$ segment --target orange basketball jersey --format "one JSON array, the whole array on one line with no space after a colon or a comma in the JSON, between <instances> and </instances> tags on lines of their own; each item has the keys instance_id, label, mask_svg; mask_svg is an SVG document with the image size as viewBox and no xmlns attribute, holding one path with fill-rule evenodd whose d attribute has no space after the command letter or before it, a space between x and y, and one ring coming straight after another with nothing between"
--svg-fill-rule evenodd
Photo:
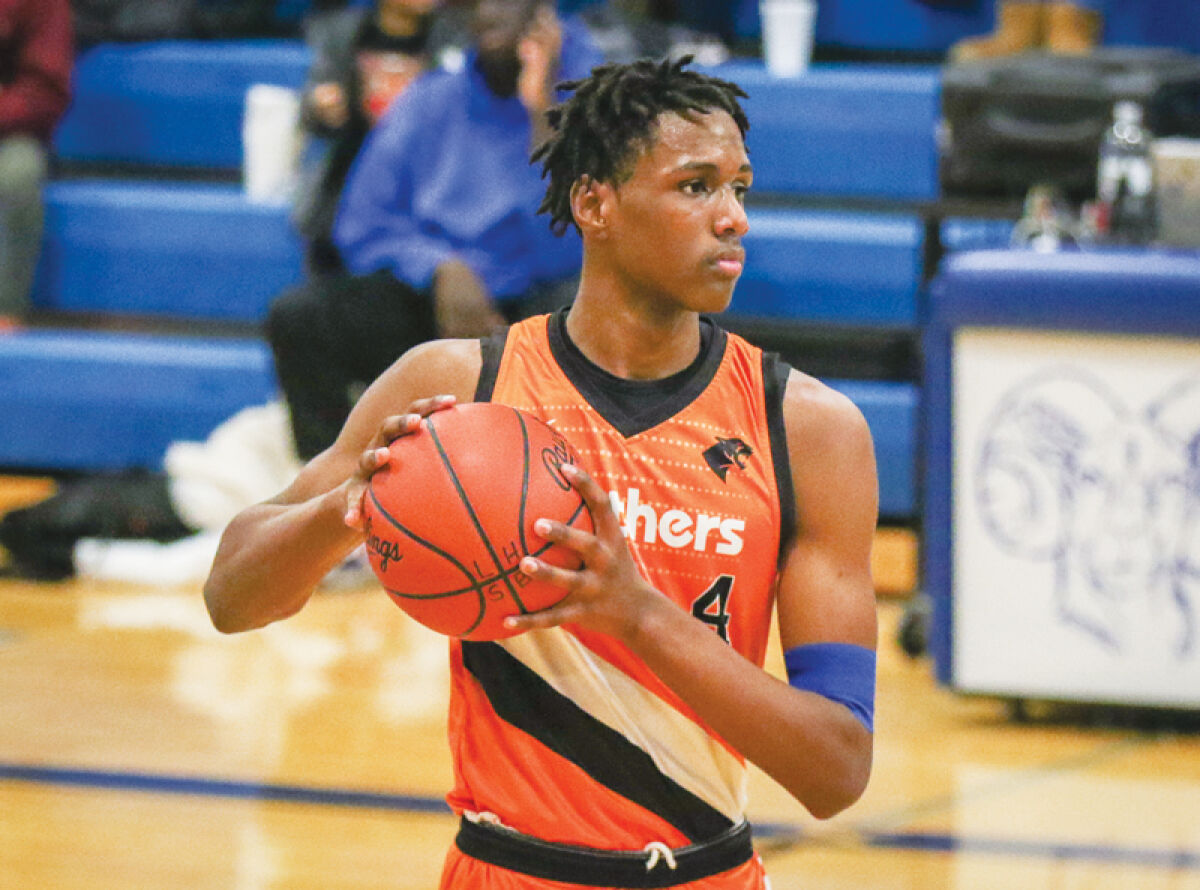
<instances>
[{"instance_id":1,"label":"orange basketball jersey","mask_svg":"<svg viewBox=\"0 0 1200 890\"><path fill-rule=\"evenodd\" d=\"M589 364L566 336L565 312L525 320L484 345L484 362L477 398L511 405L541 418L563 434L579 454L581 464L609 494L635 559L647 580L756 664L762 665L771 619L780 547L795 521L780 405L787 366L706 320L701 353L691 367L666 381L624 381ZM492 643L453 643L450 732L457 782L448 800L457 812L492 814L511 829L548 841L617 850L638 850L656 840L674 848L709 840L745 820L745 762L629 651L610 637L573 628L553 628ZM762 868L755 862L747 883L735 886L758 887Z\"/></svg>"}]
</instances>

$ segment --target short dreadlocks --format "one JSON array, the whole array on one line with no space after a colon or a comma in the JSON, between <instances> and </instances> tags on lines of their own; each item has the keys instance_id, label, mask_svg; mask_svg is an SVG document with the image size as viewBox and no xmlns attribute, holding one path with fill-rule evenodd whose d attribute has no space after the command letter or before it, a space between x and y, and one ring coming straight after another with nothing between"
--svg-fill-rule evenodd
<instances>
[{"instance_id":1,"label":"short dreadlocks","mask_svg":"<svg viewBox=\"0 0 1200 890\"><path fill-rule=\"evenodd\" d=\"M550 181L538 212L549 214L551 227L559 235L574 223L570 203L571 188L581 177L617 184L629 177L637 154L652 142L659 116L670 111L684 116L725 110L733 119L744 137L750 125L738 100L747 94L734 83L685 69L692 59L689 55L673 60L656 61L644 59L624 64L608 64L594 68L589 78L560 84L560 89L574 91L572 96L546 113L553 134L534 151L531 160L542 164L542 176Z\"/></svg>"}]
</instances>

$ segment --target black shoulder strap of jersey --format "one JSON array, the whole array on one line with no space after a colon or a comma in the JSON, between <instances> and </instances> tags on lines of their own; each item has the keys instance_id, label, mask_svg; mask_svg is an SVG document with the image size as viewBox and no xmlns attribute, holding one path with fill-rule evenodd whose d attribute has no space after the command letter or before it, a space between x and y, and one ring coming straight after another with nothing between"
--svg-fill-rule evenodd
<instances>
[{"instance_id":1,"label":"black shoulder strap of jersey","mask_svg":"<svg viewBox=\"0 0 1200 890\"><path fill-rule=\"evenodd\" d=\"M507 337L507 328L484 338L480 338L481 356L482 360L479 379L473 399L478 402L489 402L492 397Z\"/></svg>"},{"instance_id":2,"label":"black shoulder strap of jersey","mask_svg":"<svg viewBox=\"0 0 1200 890\"><path fill-rule=\"evenodd\" d=\"M763 376L769 435L773 463L780 503L780 563L797 530L796 500L793 486L786 430L783 412L783 400L791 367L775 353L763 352Z\"/></svg>"}]
</instances>

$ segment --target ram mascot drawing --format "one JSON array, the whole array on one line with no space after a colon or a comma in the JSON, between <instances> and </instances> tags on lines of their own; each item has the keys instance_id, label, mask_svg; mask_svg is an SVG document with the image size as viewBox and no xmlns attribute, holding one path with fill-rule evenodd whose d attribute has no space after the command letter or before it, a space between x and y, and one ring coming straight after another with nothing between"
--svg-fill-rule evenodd
<instances>
[{"instance_id":1,"label":"ram mascot drawing","mask_svg":"<svg viewBox=\"0 0 1200 890\"><path fill-rule=\"evenodd\" d=\"M1189 659L1197 650L1196 610L1200 594L1200 375L1186 377L1140 407L1131 407L1099 378L1079 368L1044 369L1011 388L999 401L984 426L974 472L974 498L987 533L1009 556L1050 565L1057 617L1114 652L1127 654L1133 649L1167 654L1173 660Z\"/></svg>"}]
</instances>

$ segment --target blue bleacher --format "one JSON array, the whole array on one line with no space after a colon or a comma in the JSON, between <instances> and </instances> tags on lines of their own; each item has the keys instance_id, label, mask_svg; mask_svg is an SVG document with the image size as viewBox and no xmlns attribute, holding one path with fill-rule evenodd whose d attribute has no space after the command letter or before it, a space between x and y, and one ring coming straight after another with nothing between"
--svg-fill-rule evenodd
<instances>
[{"instance_id":1,"label":"blue bleacher","mask_svg":"<svg viewBox=\"0 0 1200 890\"><path fill-rule=\"evenodd\" d=\"M64 471L98 471L137 467L160 468L167 446L175 440L200 440L240 409L278 397L268 348L257 339L188 338L112 332L36 330L0 335L0 390L4 395L4 410L0 415L0 466L7 468ZM846 395L863 410L875 439L880 479L880 510L886 517L910 517L915 495L914 466L916 395L911 385L883 382L828 380L829 384Z\"/></svg>"},{"instance_id":2,"label":"blue bleacher","mask_svg":"<svg viewBox=\"0 0 1200 890\"><path fill-rule=\"evenodd\" d=\"M740 314L800 322L913 327L917 323L916 295L920 278L922 228L915 215L772 208L752 208L749 213L750 231L745 240L747 266L736 291L731 311Z\"/></svg>"},{"instance_id":3,"label":"blue bleacher","mask_svg":"<svg viewBox=\"0 0 1200 890\"><path fill-rule=\"evenodd\" d=\"M870 428L875 448L879 486L879 513L887 521L907 521L914 517L917 503L915 454L918 446L918 391L913 384L887 381L855 381L827 379L826 383L846 396L861 410Z\"/></svg>"},{"instance_id":4,"label":"blue bleacher","mask_svg":"<svg viewBox=\"0 0 1200 890\"><path fill-rule=\"evenodd\" d=\"M710 70L741 85L748 95L745 106L751 125L746 141L755 171L755 190L812 196L920 201L937 198L936 130L940 111L940 78L936 67L883 65L816 65L805 76L793 80L771 77L760 63L734 62Z\"/></svg>"},{"instance_id":5,"label":"blue bleacher","mask_svg":"<svg viewBox=\"0 0 1200 890\"><path fill-rule=\"evenodd\" d=\"M209 42L175 41L155 43L102 45L89 49L78 58L74 74L72 102L54 137L55 155L64 161L136 164L237 170L241 163L241 127L246 90L255 82L297 88L302 85L312 56L299 41Z\"/></svg>"},{"instance_id":6,"label":"blue bleacher","mask_svg":"<svg viewBox=\"0 0 1200 890\"><path fill-rule=\"evenodd\" d=\"M301 278L301 248L288 219L288 207L251 204L235 186L187 183L70 180L53 183L47 189L47 236L34 297L37 306L62 312L100 312L261 322L272 297ZM731 309L740 314L802 322L913 327L922 240L921 223L912 215L752 207L746 246L750 260Z\"/></svg>"},{"instance_id":7,"label":"blue bleacher","mask_svg":"<svg viewBox=\"0 0 1200 890\"><path fill-rule=\"evenodd\" d=\"M87 312L260 322L272 298L301 279L302 249L288 218L288 207L249 203L238 186L202 183L95 180L65 180L49 184L46 190L46 235L33 298L37 307L62 312Z\"/></svg>"},{"instance_id":8,"label":"blue bleacher","mask_svg":"<svg viewBox=\"0 0 1200 890\"><path fill-rule=\"evenodd\" d=\"M168 444L178 440L201 440L219 424L244 407L265 403L277 396L269 349L259 340L187 338L92 331L57 331L31 330L0 335L0 390L3 394L3 410L0 414L0 466L35 470L100 471L137 466L160 467Z\"/></svg>"},{"instance_id":9,"label":"blue bleacher","mask_svg":"<svg viewBox=\"0 0 1200 890\"><path fill-rule=\"evenodd\" d=\"M288 221L288 207L250 204L235 183L163 181L162 169L203 168L233 179L241 160L241 120L245 91L256 82L300 86L308 67L308 51L297 42L167 43L95 47L80 59L73 107L56 135L55 148L62 161L143 166L160 171L154 180L63 178L47 187L47 238L35 290L36 306L57 312L260 323L274 295L301 278L300 246ZM13 393L13 410L0 417L0 465L80 470L157 465L171 439L200 437L240 407L265 401L275 393L269 353L259 340L219 341L88 332L30 332L6 339L0 348L0 381ZM749 144L758 194L916 203L937 197L935 129L940 98L937 69L927 67L820 65L793 82L770 78L759 64L740 61L715 70L748 91ZM916 213L772 205L750 207L749 263L730 312L794 324L916 329L924 228ZM828 380L863 409L876 439L883 516L901 519L915 517L916 385L910 381ZM65 418L91 435L72 438L37 418Z\"/></svg>"}]
</instances>

